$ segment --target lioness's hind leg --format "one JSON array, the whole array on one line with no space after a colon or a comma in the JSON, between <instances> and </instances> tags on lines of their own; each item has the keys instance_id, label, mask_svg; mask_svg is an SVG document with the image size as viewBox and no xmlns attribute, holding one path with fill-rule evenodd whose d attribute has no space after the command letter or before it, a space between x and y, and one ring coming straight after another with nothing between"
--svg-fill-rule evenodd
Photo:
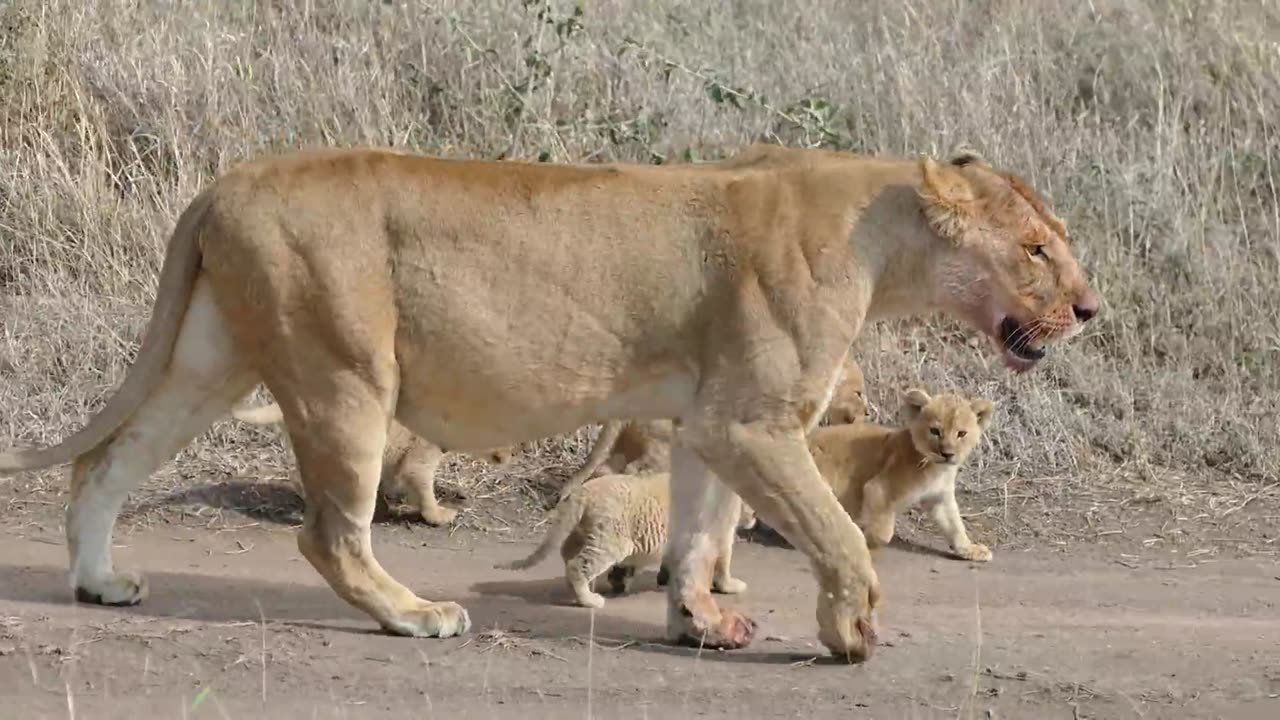
<instances>
[{"instance_id":1,"label":"lioness's hind leg","mask_svg":"<svg viewBox=\"0 0 1280 720\"><path fill-rule=\"evenodd\" d=\"M318 373L312 379L305 414L293 411L303 400L272 390L281 403L306 492L304 523L297 540L300 551L340 597L372 616L383 628L396 634L429 637L449 637L467 632L471 624L467 612L456 603L423 601L389 575L373 555L370 527L376 505L390 413L390 401L386 394L349 375Z\"/></svg>"},{"instance_id":2,"label":"lioness's hind leg","mask_svg":"<svg viewBox=\"0 0 1280 720\"><path fill-rule=\"evenodd\" d=\"M146 598L146 582L137 573L117 573L112 565L111 544L115 521L129 491L222 415L255 384L257 378L237 354L224 322L214 305L207 286L201 281L195 288L165 376L158 388L110 439L75 461L72 472L70 501L66 514L66 529L70 561L71 578L77 600L108 605L133 605Z\"/></svg>"}]
</instances>

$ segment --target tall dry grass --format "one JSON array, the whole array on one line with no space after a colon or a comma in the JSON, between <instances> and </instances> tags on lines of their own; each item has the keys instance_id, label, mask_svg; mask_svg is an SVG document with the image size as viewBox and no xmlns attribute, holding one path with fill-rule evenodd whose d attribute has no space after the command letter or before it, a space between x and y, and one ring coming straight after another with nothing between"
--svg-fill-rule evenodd
<instances>
[{"instance_id":1,"label":"tall dry grass","mask_svg":"<svg viewBox=\"0 0 1280 720\"><path fill-rule=\"evenodd\" d=\"M1094 0L1082 3L766 0L713 3L515 1L175 3L137 0L18 0L0 6L0 365L0 439L49 442L80 423L118 382L146 317L165 238L175 217L203 183L246 157L306 145L381 144L455 156L679 162L721 156L755 139L895 154L942 153L963 142L1030 179L1069 222L1077 251L1105 305L1091 332L1055 354L1031 377L1012 378L959 327L940 321L874 327L857 345L877 408L892 417L900 388L918 382L985 393L1002 408L975 478L1042 478L1036 487L1059 498L1098 491L1116 477L1259 486L1274 482L1280 463L1276 362L1280 344L1280 206L1275 185L1280 159L1280 10L1274 3L1219 0ZM263 436L224 425L200 441L210 462L236 465L234 450Z\"/></svg>"}]
</instances>

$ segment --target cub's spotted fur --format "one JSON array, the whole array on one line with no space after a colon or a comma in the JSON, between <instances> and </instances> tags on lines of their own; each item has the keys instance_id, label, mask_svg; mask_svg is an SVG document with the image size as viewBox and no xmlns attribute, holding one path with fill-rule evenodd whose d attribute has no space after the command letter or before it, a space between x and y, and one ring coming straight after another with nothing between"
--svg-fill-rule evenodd
<instances>
[{"instance_id":1,"label":"cub's spotted fur","mask_svg":"<svg viewBox=\"0 0 1280 720\"><path fill-rule=\"evenodd\" d=\"M594 581L607 571L612 590L617 593L625 592L629 581L636 571L661 563L667 540L667 523L670 504L670 473L663 472L637 475L607 475L591 479L569 493L557 506L550 528L540 545L525 559L495 566L502 569L523 570L542 562L558 544L565 564L566 579L579 605L596 608L604 606L604 598L593 590ZM734 532L732 527L720 538L712 589L717 592L731 594L743 592L747 584L731 576L730 565ZM741 502L734 494L732 502L741 507ZM746 514L739 514L740 525Z\"/></svg>"},{"instance_id":2,"label":"cub's spotted fur","mask_svg":"<svg viewBox=\"0 0 1280 720\"><path fill-rule=\"evenodd\" d=\"M955 497L955 481L959 470L992 420L994 404L983 398L967 399L950 393L931 397L921 389L910 389L904 396L909 425L896 429L869 423L818 428L810 439L810 448L818 468L845 509L863 531L870 548L889 544L894 534L896 513L918 503L928 510L956 557L985 563L993 556L987 547L969 540Z\"/></svg>"}]
</instances>

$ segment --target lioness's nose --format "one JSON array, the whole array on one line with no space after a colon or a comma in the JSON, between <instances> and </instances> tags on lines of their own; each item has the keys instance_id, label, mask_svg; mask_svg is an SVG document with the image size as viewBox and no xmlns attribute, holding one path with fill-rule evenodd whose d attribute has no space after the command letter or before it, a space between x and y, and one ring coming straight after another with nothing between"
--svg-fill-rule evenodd
<instances>
[{"instance_id":1,"label":"lioness's nose","mask_svg":"<svg viewBox=\"0 0 1280 720\"><path fill-rule=\"evenodd\" d=\"M1086 290L1077 303L1073 305L1073 311L1076 318L1079 322L1087 322L1096 316L1099 310L1099 302L1097 296L1090 290Z\"/></svg>"}]
</instances>

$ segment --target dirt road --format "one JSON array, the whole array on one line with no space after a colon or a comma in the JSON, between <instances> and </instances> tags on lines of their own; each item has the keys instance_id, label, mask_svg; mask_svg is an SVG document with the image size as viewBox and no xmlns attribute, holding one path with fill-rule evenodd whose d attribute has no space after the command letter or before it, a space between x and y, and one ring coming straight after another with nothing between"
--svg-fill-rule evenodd
<instances>
[{"instance_id":1,"label":"dirt road","mask_svg":"<svg viewBox=\"0 0 1280 720\"><path fill-rule=\"evenodd\" d=\"M798 552L745 541L737 546L735 570L751 587L738 601L761 620L760 638L751 649L731 653L701 652L662 644L663 599L648 572L627 597L613 598L595 615L568 602L559 564L551 561L523 574L491 568L526 551L535 536L522 531L517 542L486 534L397 526L377 528L378 552L387 569L426 597L459 599L469 607L476 627L464 638L441 641L389 637L335 597L297 553L290 533L282 528L219 531L161 526L118 537L117 564L148 571L152 598L139 608L115 609L71 605L66 583L64 550L58 529L0 537L0 718L532 718L833 717L904 718L1280 718L1280 570L1271 559L1186 563L1157 555L1117 563L1104 556L1043 550L997 554L992 565L978 568L909 546L888 548L878 560L888 597L881 621L882 646L872 662L856 668L817 659L812 582Z\"/></svg>"}]
</instances>

